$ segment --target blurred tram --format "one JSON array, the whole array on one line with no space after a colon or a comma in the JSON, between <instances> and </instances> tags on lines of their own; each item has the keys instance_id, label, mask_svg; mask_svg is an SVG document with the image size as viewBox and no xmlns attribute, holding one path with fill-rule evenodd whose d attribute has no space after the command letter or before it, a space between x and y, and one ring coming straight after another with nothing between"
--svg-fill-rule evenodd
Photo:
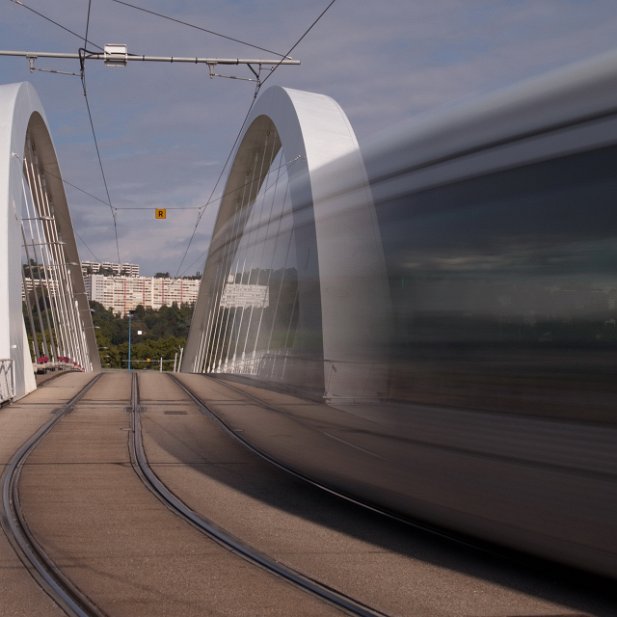
<instances>
[{"instance_id":1,"label":"blurred tram","mask_svg":"<svg viewBox=\"0 0 617 617\"><path fill-rule=\"evenodd\" d=\"M372 396L327 397L327 376L313 379L315 362L324 347L306 332L322 324L298 316L292 287L285 315L286 329L295 328L295 344L286 341L285 361L297 370L275 373L275 351L262 354L259 366L246 370L214 364L207 371L260 397L285 389L289 396L269 399L279 418L271 429L262 417L226 406L219 414L242 428L247 439L274 458L334 490L380 508L608 576L617 575L617 54L559 71L476 102L424 116L363 150L383 255L379 255L385 297L374 297L384 318L383 331L371 340L372 371L381 375L380 385ZM344 198L358 187L348 186L330 196L336 217L338 199L345 201L345 216L354 218L354 202ZM321 171L345 182L346 158ZM358 272L354 284L373 285L363 272ZM354 241L339 230L341 246ZM356 362L366 374L366 353Z\"/></svg>"}]
</instances>

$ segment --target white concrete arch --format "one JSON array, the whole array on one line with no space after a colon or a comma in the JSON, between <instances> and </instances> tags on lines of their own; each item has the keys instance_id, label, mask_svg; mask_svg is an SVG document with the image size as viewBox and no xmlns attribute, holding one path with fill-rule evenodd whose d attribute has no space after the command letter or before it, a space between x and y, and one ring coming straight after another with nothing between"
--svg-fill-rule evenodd
<instances>
[{"instance_id":1,"label":"white concrete arch","mask_svg":"<svg viewBox=\"0 0 617 617\"><path fill-rule=\"evenodd\" d=\"M39 189L44 195L52 215L45 218L54 220L54 232L58 237L55 243L61 248L63 263L77 264L67 271L67 286L72 292L71 300L66 302L66 308L70 316L72 337L75 343L71 350L74 359L87 371L100 367L91 316L85 292L78 255L57 159L48 129L42 105L34 88L28 82L0 86L0 359L12 361L13 398L19 398L36 387L22 311L21 291L22 287L21 256L22 242L21 212L24 199L24 171L25 149L27 141L36 149L39 167L42 171L44 187Z\"/></svg>"},{"instance_id":2,"label":"white concrete arch","mask_svg":"<svg viewBox=\"0 0 617 617\"><path fill-rule=\"evenodd\" d=\"M239 243L243 231L232 230L229 224L240 207L238 196L257 155L266 139L277 140L286 161L294 220L309 207L312 217L311 231L315 240L322 338L323 346L320 359L324 397L329 400L377 398L385 391L385 377L381 355L387 335L387 317L388 294L383 254L371 195L362 158L354 132L344 112L334 100L324 95L273 86L260 96L250 114L229 174L214 230L182 367L183 370L200 372L206 369L210 333L208 319L220 293L216 272L228 266L212 258L225 252L221 248ZM314 282L299 276L299 295L308 297L314 290ZM250 186L254 199L273 156L261 166L261 176Z\"/></svg>"}]
</instances>

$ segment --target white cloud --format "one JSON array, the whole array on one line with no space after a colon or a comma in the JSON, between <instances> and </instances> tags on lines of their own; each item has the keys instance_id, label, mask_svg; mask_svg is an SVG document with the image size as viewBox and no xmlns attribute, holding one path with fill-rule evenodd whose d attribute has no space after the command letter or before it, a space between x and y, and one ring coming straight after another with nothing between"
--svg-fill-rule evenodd
<instances>
[{"instance_id":1,"label":"white cloud","mask_svg":"<svg viewBox=\"0 0 617 617\"><path fill-rule=\"evenodd\" d=\"M546 70L612 48L617 37L617 6L613 0L464 0L391 0L381 3L338 0L293 54L303 62L300 68L281 67L267 83L323 92L335 98L346 110L362 144L374 134L417 113L517 81ZM206 202L250 103L254 86L246 82L208 78L205 68L196 66L132 64L125 69L108 70L99 65L87 64L88 93L112 201L115 207L193 207ZM160 0L147 3L149 8L272 49L286 51L328 3L299 0L176 2ZM25 59L0 59L0 82L32 80L43 100L65 178L106 200L97 162L79 79L40 73L29 74ZM90 38L97 43L126 42L133 53L245 57L269 54L141 13L107 0L101 0L92 7ZM122 258L141 263L145 272L176 270L194 228L196 211L178 209L164 225L150 219L150 211L119 211L118 226ZM6 3L0 25L0 39L5 49L76 51L83 42L14 3ZM67 188L76 230L102 258L115 259L115 241L109 207ZM87 4L80 0L30 0L27 4L80 34L84 33ZM205 251L214 216L208 213L199 229L187 263ZM38 66L76 70L78 64L40 60ZM236 76L250 76L248 69L229 67L219 71Z\"/></svg>"}]
</instances>

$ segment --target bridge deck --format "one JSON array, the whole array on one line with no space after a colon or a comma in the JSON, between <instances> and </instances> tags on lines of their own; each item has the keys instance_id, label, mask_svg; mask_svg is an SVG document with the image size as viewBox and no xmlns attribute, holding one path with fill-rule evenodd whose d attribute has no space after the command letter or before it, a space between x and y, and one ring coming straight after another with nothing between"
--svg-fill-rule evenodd
<instances>
[{"instance_id":1,"label":"bridge deck","mask_svg":"<svg viewBox=\"0 0 617 617\"><path fill-rule=\"evenodd\" d=\"M171 379L154 372L140 373L141 414L146 454L155 473L190 507L264 553L389 615L551 615L610 614L601 601L575 594L533 573L386 521L306 485L258 458L205 417ZM129 456L130 414L131 379L127 372L106 373L68 415L64 416L29 456L20 480L21 505L29 526L39 543L64 574L107 615L325 615L339 611L213 543L165 507L144 485L132 469ZM16 404L0 410L0 463L2 469L18 446L41 425L60 404L68 400L91 378L79 372L60 376ZM0 613L8 615L59 615L63 612L38 588L14 554L4 535L0 535ZM222 405L244 406L249 413L256 400L201 376L184 375L180 377L201 396Z\"/></svg>"}]
</instances>

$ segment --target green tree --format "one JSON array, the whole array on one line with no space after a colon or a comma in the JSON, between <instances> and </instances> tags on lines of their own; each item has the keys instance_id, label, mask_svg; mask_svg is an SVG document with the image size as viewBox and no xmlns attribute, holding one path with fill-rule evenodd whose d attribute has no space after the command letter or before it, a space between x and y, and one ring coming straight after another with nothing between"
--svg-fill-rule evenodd
<instances>
[{"instance_id":1,"label":"green tree","mask_svg":"<svg viewBox=\"0 0 617 617\"><path fill-rule=\"evenodd\" d=\"M193 304L174 305L164 306L157 310L137 305L131 320L132 337L131 356L131 363L134 369L149 369L158 370L162 357L164 370L172 370L174 357L185 345L193 309ZM91 302L92 314L102 366L106 368L128 368L128 333L129 323L128 316L120 317L96 302ZM138 336L137 331L143 332Z\"/></svg>"}]
</instances>

